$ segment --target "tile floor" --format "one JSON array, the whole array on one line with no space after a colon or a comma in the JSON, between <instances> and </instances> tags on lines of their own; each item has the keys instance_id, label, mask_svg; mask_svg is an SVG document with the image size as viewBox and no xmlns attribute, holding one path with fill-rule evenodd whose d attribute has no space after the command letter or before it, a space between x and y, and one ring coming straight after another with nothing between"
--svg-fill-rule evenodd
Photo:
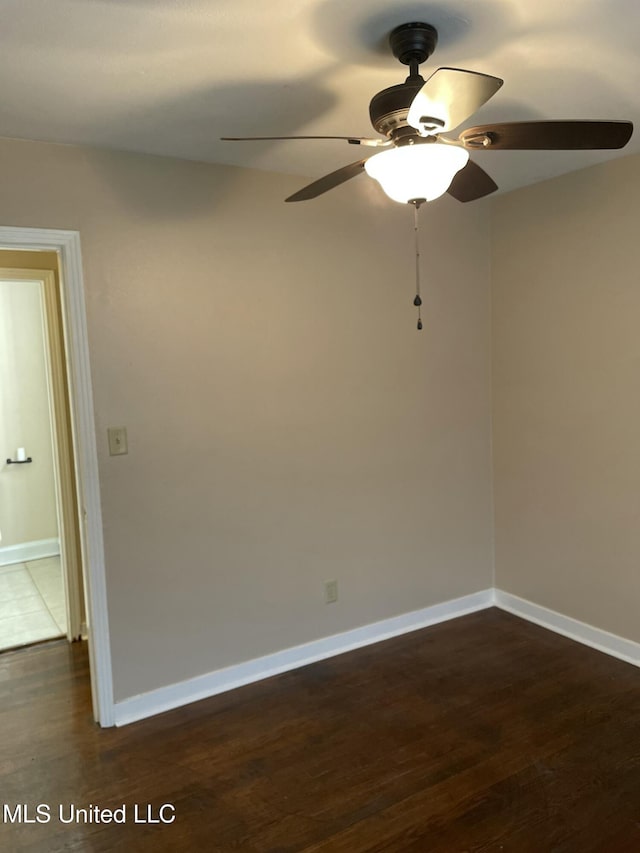
<instances>
[{"instance_id":1,"label":"tile floor","mask_svg":"<svg viewBox=\"0 0 640 853\"><path fill-rule=\"evenodd\" d=\"M66 634L66 612L62 571L59 557L51 557L33 561L0 567L0 650L16 647L58 637Z\"/></svg>"}]
</instances>

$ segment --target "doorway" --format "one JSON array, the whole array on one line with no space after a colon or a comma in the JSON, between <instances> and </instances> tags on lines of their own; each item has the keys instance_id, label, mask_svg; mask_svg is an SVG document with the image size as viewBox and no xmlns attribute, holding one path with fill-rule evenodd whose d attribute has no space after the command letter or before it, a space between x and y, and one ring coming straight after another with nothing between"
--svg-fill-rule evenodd
<instances>
[{"instance_id":1,"label":"doorway","mask_svg":"<svg viewBox=\"0 0 640 853\"><path fill-rule=\"evenodd\" d=\"M102 727L114 725L113 685L109 636L102 522L98 473L98 462L88 345L83 273L79 232L65 230L0 226L0 249L12 252L16 257L10 261L7 255L2 262L14 269L28 268L27 258L30 253L37 253L38 258L31 268L43 268L43 258L49 253L56 255L58 275L57 287L45 289L45 304L48 294L54 293L58 301L56 307L46 303L45 310L57 314L57 322L49 324L49 332L59 331L62 336L58 347L52 346L50 351L64 353L66 366L52 372L55 395L56 376L64 375L67 385L69 422L64 429L57 425L58 436L68 436L72 442L68 452L75 464L75 480L67 485L75 489L77 539L64 533L61 540L77 547L77 558L83 567L85 625L89 652L93 717ZM60 465L59 478L64 480L64 471L74 471L70 465Z\"/></svg>"},{"instance_id":2,"label":"doorway","mask_svg":"<svg viewBox=\"0 0 640 853\"><path fill-rule=\"evenodd\" d=\"M0 444L2 449L0 487L0 604L0 650L64 636L71 641L85 635L80 537L73 444L60 307L58 256L52 252L0 252Z\"/></svg>"}]
</instances>

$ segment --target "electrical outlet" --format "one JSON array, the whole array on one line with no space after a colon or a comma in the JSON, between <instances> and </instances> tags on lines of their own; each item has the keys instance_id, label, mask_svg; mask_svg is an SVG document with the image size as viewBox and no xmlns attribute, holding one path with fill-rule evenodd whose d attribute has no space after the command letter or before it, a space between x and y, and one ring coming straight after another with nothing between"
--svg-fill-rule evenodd
<instances>
[{"instance_id":1,"label":"electrical outlet","mask_svg":"<svg viewBox=\"0 0 640 853\"><path fill-rule=\"evenodd\" d=\"M127 454L128 452L127 432L126 427L112 427L108 429L109 452L110 456Z\"/></svg>"},{"instance_id":2,"label":"electrical outlet","mask_svg":"<svg viewBox=\"0 0 640 853\"><path fill-rule=\"evenodd\" d=\"M337 580L330 580L325 582L324 586L325 598L325 604L335 603L338 599L338 587Z\"/></svg>"}]
</instances>

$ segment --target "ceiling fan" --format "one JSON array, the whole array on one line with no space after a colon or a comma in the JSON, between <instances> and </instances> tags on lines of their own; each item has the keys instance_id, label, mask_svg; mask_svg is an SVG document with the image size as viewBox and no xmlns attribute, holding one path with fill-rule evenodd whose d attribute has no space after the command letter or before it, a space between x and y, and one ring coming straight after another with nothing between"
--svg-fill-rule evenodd
<instances>
[{"instance_id":1,"label":"ceiling fan","mask_svg":"<svg viewBox=\"0 0 640 853\"><path fill-rule=\"evenodd\" d=\"M285 202L296 202L315 198L366 171L394 201L413 204L416 266L416 293L413 303L418 309L417 329L422 330L420 282L420 255L417 211L423 203L438 198L446 192L461 203L485 197L499 188L490 175L468 156L473 150L560 150L619 149L626 145L634 130L630 121L563 120L499 123L468 128L455 137L447 136L469 118L500 89L504 80L484 73L448 67L438 68L425 82L418 67L432 55L438 40L437 30L427 23L413 22L398 26L390 33L389 42L394 56L411 70L405 82L380 91L371 100L369 109L372 126L383 138L323 136L225 137L225 141L291 140L335 139L373 149L369 155L320 178L287 198Z\"/></svg>"},{"instance_id":2,"label":"ceiling fan","mask_svg":"<svg viewBox=\"0 0 640 853\"><path fill-rule=\"evenodd\" d=\"M469 158L469 152L476 150L541 150L615 149L624 147L631 137L633 126L629 121L588 121L572 120L501 123L467 128L455 138L444 135L456 129L493 96L503 84L502 79L477 72L454 68L439 68L425 82L418 67L432 55L438 40L437 30L428 23L413 22L398 26L390 33L389 43L395 57L411 70L404 83L383 90L372 97L369 108L372 125L384 138L329 136L226 137L225 141L337 139L374 149L371 154L320 178L287 198L288 203L315 198L365 171L379 182L389 197L396 201L417 206L447 193L459 201L466 202L481 198L497 190L497 185L487 173Z\"/></svg>"}]
</instances>

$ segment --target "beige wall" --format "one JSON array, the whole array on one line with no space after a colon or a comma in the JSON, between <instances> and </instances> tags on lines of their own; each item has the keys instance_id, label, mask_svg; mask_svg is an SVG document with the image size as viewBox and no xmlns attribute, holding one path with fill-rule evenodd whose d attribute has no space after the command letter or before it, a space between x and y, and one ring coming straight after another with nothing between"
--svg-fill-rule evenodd
<instances>
[{"instance_id":1,"label":"beige wall","mask_svg":"<svg viewBox=\"0 0 640 853\"><path fill-rule=\"evenodd\" d=\"M417 334L413 307L412 209L382 200L365 177L310 204L286 205L281 200L301 185L298 179L253 171L69 147L0 140L0 219L9 225L79 229L82 242L105 534L107 583L116 700L224 666L489 587L492 581L490 423L489 260L486 207L459 205L447 197L424 212L425 330ZM129 456L108 457L105 431L109 425L128 426ZM323 580L338 579L339 603L323 604Z\"/></svg>"},{"instance_id":2,"label":"beige wall","mask_svg":"<svg viewBox=\"0 0 640 853\"><path fill-rule=\"evenodd\" d=\"M509 194L495 201L493 228L493 372L496 550L496 586L634 641L640 641L638 556L640 552L640 397L639 390L640 244L637 227L640 220L640 156L631 156Z\"/></svg>"},{"instance_id":3,"label":"beige wall","mask_svg":"<svg viewBox=\"0 0 640 853\"><path fill-rule=\"evenodd\" d=\"M37 282L0 280L0 454L0 528L2 535L0 546L0 564L13 558L11 554L3 553L4 549L41 540L57 539L58 535L49 397L44 339L41 284ZM23 465L7 465L5 461L9 457L15 460L17 447L23 447L34 462Z\"/></svg>"}]
</instances>

